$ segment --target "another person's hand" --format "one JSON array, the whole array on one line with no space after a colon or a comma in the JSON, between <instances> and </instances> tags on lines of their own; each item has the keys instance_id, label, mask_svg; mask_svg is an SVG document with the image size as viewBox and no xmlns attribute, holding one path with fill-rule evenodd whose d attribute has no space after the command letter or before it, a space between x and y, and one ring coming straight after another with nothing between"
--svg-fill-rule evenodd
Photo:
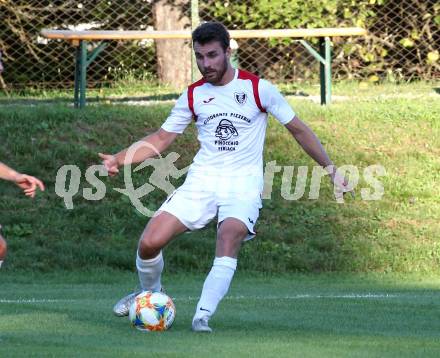
<instances>
[{"instance_id":1,"label":"another person's hand","mask_svg":"<svg viewBox=\"0 0 440 358\"><path fill-rule=\"evenodd\" d=\"M22 189L23 189L25 195L30 197L32 198L35 196L37 188L38 188L42 191L46 190L45 189L43 182L35 177L24 174L17 174L15 178L14 177L14 182Z\"/></svg>"},{"instance_id":2,"label":"another person's hand","mask_svg":"<svg viewBox=\"0 0 440 358\"><path fill-rule=\"evenodd\" d=\"M108 154L98 153L99 156L102 160L103 164L107 170L110 176L114 176L119 173L118 164L117 158L113 155Z\"/></svg>"}]
</instances>

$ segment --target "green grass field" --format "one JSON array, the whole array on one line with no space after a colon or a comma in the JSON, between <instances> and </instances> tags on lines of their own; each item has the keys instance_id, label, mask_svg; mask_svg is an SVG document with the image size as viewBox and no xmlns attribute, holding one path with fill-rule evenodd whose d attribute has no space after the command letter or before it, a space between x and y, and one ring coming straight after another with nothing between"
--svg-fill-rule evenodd
<instances>
[{"instance_id":1,"label":"green grass field","mask_svg":"<svg viewBox=\"0 0 440 358\"><path fill-rule=\"evenodd\" d=\"M440 353L440 284L437 277L409 275L294 275L270 276L237 274L227 297L221 304L211 323L214 334L196 334L190 331L190 323L204 278L201 274L165 275L164 280L168 293L174 298L177 314L174 324L170 331L159 333L140 332L131 327L127 319L113 316L111 309L116 299L133 289L136 284L136 275L132 273L94 271L56 274L9 273L1 276L0 307L0 357L119 357L142 356L165 357L413 357L438 357Z\"/></svg>"},{"instance_id":2,"label":"green grass field","mask_svg":"<svg viewBox=\"0 0 440 358\"><path fill-rule=\"evenodd\" d=\"M348 199L344 205L335 203L328 179L323 181L319 199L308 199L310 182L301 200L291 201L281 198L281 173L276 174L271 198L265 200L257 228L259 235L254 244L244 246L240 257L242 268L252 271L289 272L301 271L412 272L440 273L440 160L440 106L438 85L424 82L399 86L343 83L334 88L335 95L349 98L325 107L298 96L288 97L299 116L314 130L337 165L349 164L357 166L361 173L368 165L381 164L388 174L380 179L384 187L384 197L378 201L362 201L361 190L369 187L361 176L355 200ZM47 190L32 201L19 195L19 190L9 183L1 182L0 220L11 250L3 270L32 269L48 272L54 268L69 270L79 267L103 267L133 270L133 252L147 219L136 211L128 198L113 189L125 187L121 175L115 179L102 178L107 190L105 198L98 201L86 201L81 190L92 187L84 178L85 170L91 165L99 163L98 152L116 152L159 127L172 107L171 103L151 103L147 106L135 106L122 102L92 104L84 110L76 110L65 103L37 102L27 102L27 98L16 98L28 104L11 103L0 107L0 159L22 171L41 177L47 185ZM173 272L206 270L212 259L215 231L214 222L207 229L186 235L172 243L166 254ZM302 151L284 128L270 118L265 147L265 163L274 161L281 166L308 166L310 171L315 163ZM83 174L78 192L73 198L73 210L67 210L62 198L55 194L56 173L65 164L76 164ZM181 155L175 165L182 169L189 164L197 150L196 132L192 125L169 149ZM167 196L162 190L157 189L142 201L152 210L156 209ZM148 168L134 176L134 183L137 188L145 183L151 172ZM169 179L176 187L183 180ZM316 93L317 87L310 87L310 94Z\"/></svg>"},{"instance_id":3,"label":"green grass field","mask_svg":"<svg viewBox=\"0 0 440 358\"><path fill-rule=\"evenodd\" d=\"M97 152L115 152L159 127L172 107L170 102L156 103L157 99L171 99L176 96L165 88L115 89L91 92L91 105L83 110L74 110L70 104L71 94L46 92L29 93L11 98L0 97L0 160L22 171L42 178L48 189L33 200L26 199L11 183L0 182L0 222L9 245L8 257L0 272L0 357L129 357L133 356L184 357L440 357L440 351L440 124L439 84L429 83L372 85L367 83L341 83L334 87L335 101L330 107L322 107L303 94L292 96L299 88L290 86L282 87L297 113L318 135L336 164L354 164L361 170L371 164L382 164L388 173L381 179L386 193L380 201L363 201L359 194L366 183L361 179L355 200L349 198L342 206L334 201L329 183L323 183L319 199L308 199L309 183L304 197L296 201L284 200L281 195L281 172L275 176L272 197L264 201L257 228L258 238L243 246L239 259L239 268L230 291L211 323L214 335L197 335L190 331L191 320L204 278L212 263L215 241L215 223L200 231L182 235L165 250L166 269L164 283L168 293L175 298L177 317L171 331L163 333L141 333L130 327L128 320L113 317L111 309L116 300L135 288L134 255L138 238L148 219L138 213L127 198L112 189L124 186L122 178L101 178L108 188L105 198L95 203L82 198L82 189L91 187L84 179L84 172L90 165L99 163ZM282 166L315 164L299 148L284 128L271 119L266 137L265 162L275 161ZM65 164L77 164L83 175L78 194L73 197L74 209L67 210L62 199L55 192L56 173ZM176 166L182 168L189 164L197 149L195 129L190 127L169 150L181 154ZM154 211L167 196L156 189L143 202ZM135 187L142 185L151 172L147 169L134 175ZM319 87L309 86L299 89L310 96L318 95ZM140 93L145 97L135 106L126 97L135 97ZM171 180L177 186L182 180Z\"/></svg>"}]
</instances>

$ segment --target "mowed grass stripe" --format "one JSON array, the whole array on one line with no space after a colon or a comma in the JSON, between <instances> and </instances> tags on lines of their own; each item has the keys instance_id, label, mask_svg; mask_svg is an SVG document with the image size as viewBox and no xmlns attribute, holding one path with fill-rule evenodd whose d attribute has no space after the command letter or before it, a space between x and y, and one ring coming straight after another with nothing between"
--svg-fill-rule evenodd
<instances>
[{"instance_id":1,"label":"mowed grass stripe","mask_svg":"<svg viewBox=\"0 0 440 358\"><path fill-rule=\"evenodd\" d=\"M400 294L392 293L394 294L382 293L369 293L365 294L361 293L351 293L349 294L335 294L331 295L325 294L320 295L312 294L302 294L282 296L275 296L271 295L267 296L248 296L244 295L238 296L226 296L223 301L258 300L296 300L319 299L353 299L357 300L372 299L413 299L431 297L438 297L438 294ZM5 299L0 298L0 304L16 303L17 304L40 304L61 302L60 303L68 302L72 303L77 302L91 302L96 300L91 298L77 299L36 298L27 298ZM195 296L193 297L172 297L173 301L180 302L189 302L196 301L200 298Z\"/></svg>"},{"instance_id":2,"label":"mowed grass stripe","mask_svg":"<svg viewBox=\"0 0 440 358\"><path fill-rule=\"evenodd\" d=\"M420 279L386 275L353 275L348 278L342 275L295 275L279 277L258 277L240 272L235 279L230 292L210 322L215 334L209 335L194 334L190 329L191 321L199 291L203 282L203 276L190 274L178 276L167 275L164 282L170 295L175 297L177 312L176 320L170 331L160 334L146 334L131 328L128 319L115 317L111 311L112 305L132 284L129 274L112 272L112 281L104 275L100 283L97 275L90 274L89 283L82 273L71 272L66 275L66 282L62 283L62 275L39 275L27 278L16 273L1 283L0 300L26 300L31 302L4 302L0 304L0 356L11 357L35 356L116 357L150 356L157 357L341 357L411 357L415 356L438 357L440 353L440 285L436 277ZM32 299L51 301L31 303Z\"/></svg>"}]
</instances>

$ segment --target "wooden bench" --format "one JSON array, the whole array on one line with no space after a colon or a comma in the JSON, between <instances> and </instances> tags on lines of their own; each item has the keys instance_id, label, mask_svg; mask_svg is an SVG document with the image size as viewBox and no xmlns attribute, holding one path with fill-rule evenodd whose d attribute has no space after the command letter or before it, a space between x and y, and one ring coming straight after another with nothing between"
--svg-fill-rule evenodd
<instances>
[{"instance_id":1,"label":"wooden bench","mask_svg":"<svg viewBox=\"0 0 440 358\"><path fill-rule=\"evenodd\" d=\"M191 39L191 31L187 30L175 31L115 31L105 30L97 31L53 30L45 29L41 31L41 35L49 39L60 39L68 41L76 48L75 83L74 92L74 106L80 108L84 107L86 103L86 80L87 68L90 64L107 45L106 41L115 40L170 39ZM320 82L321 104L329 104L331 100L331 37L354 36L364 35L368 32L364 29L356 27L349 28L328 28L306 29L290 29L248 30L233 30L229 31L231 38L235 39L252 38L297 38L300 43L320 62ZM319 48L317 51L304 39L315 37L319 38ZM87 47L87 41L100 41L101 43L92 51L88 54Z\"/></svg>"}]
</instances>

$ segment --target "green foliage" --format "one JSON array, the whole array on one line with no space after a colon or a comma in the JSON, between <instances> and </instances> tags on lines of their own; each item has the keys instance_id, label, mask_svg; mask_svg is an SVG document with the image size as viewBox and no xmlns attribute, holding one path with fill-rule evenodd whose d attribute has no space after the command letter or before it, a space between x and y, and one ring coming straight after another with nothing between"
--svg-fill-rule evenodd
<instances>
[{"instance_id":1,"label":"green foliage","mask_svg":"<svg viewBox=\"0 0 440 358\"><path fill-rule=\"evenodd\" d=\"M323 1L259 0L233 1L207 0L199 3L201 20L221 20L231 29L303 28L360 26L368 30L368 36L348 38L333 38L333 77L341 79L370 78L376 82L383 79L395 81L438 78L440 66L438 53L440 14L440 6L437 1L409 0L396 1L386 0L327 0ZM78 2L73 0L63 1L33 0L29 1L2 0L0 4L0 13L5 21L0 21L0 48L4 55L5 70L2 75L7 85L15 89L42 87L47 88L71 88L74 78L74 48L65 41L44 41L39 34L43 28L63 29L87 25L94 30L144 30L154 25L152 8L156 1L136 0L123 2L100 0ZM311 56L307 57L301 46L287 39L251 39L240 42L239 54L241 67L278 82L288 79L297 81L317 78L316 65ZM110 41L108 46L91 64L88 73L88 87L104 86L122 80L141 80L158 78L155 46L152 41ZM166 2L185 16L189 15L189 2ZM316 44L317 39L309 39Z\"/></svg>"},{"instance_id":2,"label":"green foliage","mask_svg":"<svg viewBox=\"0 0 440 358\"><path fill-rule=\"evenodd\" d=\"M0 13L2 17L0 24L0 49L4 53L5 71L2 75L8 84L16 87L35 86L45 81L45 87L65 87L67 82L70 87L74 77L74 48L64 41L50 41L46 43L41 41L40 32L43 28L56 29L64 29L87 25L92 30L141 30L153 24L153 17L151 11L151 2L143 1L129 1L122 4L106 0L99 0L79 2L74 0L62 1L34 0L30 1L0 0ZM125 77L124 67L129 67L135 70L130 75L136 75L136 79L143 79L146 73L152 73L156 64L154 45L151 43L142 45L138 42L125 43L111 42L109 46L97 58L91 65L88 74L89 85L93 86L96 81L102 82L115 81Z\"/></svg>"},{"instance_id":3,"label":"green foliage","mask_svg":"<svg viewBox=\"0 0 440 358\"><path fill-rule=\"evenodd\" d=\"M333 75L344 79L359 78L392 79L397 80L412 78L436 78L439 69L438 54L439 30L438 23L440 7L436 1L419 1L364 0L360 1L344 0L309 1L271 0L250 0L242 2L212 0L200 4L203 19L216 19L223 22L231 29L270 29L338 27L358 26L367 29L368 35L356 39L342 38L332 38L334 55ZM307 73L307 67L311 67L309 63L301 65L300 59L293 60L288 53L298 53L298 48L294 46L293 41L284 39L269 39L263 46L258 43L242 44L240 48L240 56L246 59L246 66L251 66L252 70L272 79L283 80L283 71L277 71L277 67L284 67L284 71L291 73L295 67L301 66L300 71L305 78L313 77L313 71ZM275 69L264 72L250 60L255 57L261 62L264 58L266 62L263 66ZM261 47L255 52L255 45ZM310 39L315 44L318 39Z\"/></svg>"},{"instance_id":4,"label":"green foliage","mask_svg":"<svg viewBox=\"0 0 440 358\"><path fill-rule=\"evenodd\" d=\"M380 6L368 0L356 1L346 0L306 1L274 0L255 0L242 2L216 1L201 4L201 12L208 18L218 19L224 22L231 29L285 29L359 26L365 28L369 28L375 18L375 6ZM286 78L291 78L292 73L300 72L299 78L317 78L318 74L315 65L303 59L302 50L294 39L283 39L279 38L240 43L239 56L244 59L244 65L249 69L275 81L281 82ZM346 61L347 57L359 62L360 60L368 66L372 62L377 60L376 51L345 37L340 39L334 38L334 49L337 58L334 63L343 62L345 67L334 65L334 74L339 77L344 78L357 75L359 68L354 68L352 63ZM317 38L306 39L315 45L319 42ZM254 64L252 60L254 57L259 63Z\"/></svg>"},{"instance_id":5,"label":"green foliage","mask_svg":"<svg viewBox=\"0 0 440 358\"><path fill-rule=\"evenodd\" d=\"M214 6L210 3L202 7L202 12L212 12L214 17L222 20L223 18L229 28L252 29L264 29L273 28L277 29L290 28L308 28L331 27L343 25L361 26L365 25L366 19L374 14L369 10L372 6L371 1L366 0L354 2L350 0L333 0L319 1L315 0L309 1L302 0L298 1L282 0L255 0L251 1L240 2L230 1L214 1Z\"/></svg>"}]
</instances>

